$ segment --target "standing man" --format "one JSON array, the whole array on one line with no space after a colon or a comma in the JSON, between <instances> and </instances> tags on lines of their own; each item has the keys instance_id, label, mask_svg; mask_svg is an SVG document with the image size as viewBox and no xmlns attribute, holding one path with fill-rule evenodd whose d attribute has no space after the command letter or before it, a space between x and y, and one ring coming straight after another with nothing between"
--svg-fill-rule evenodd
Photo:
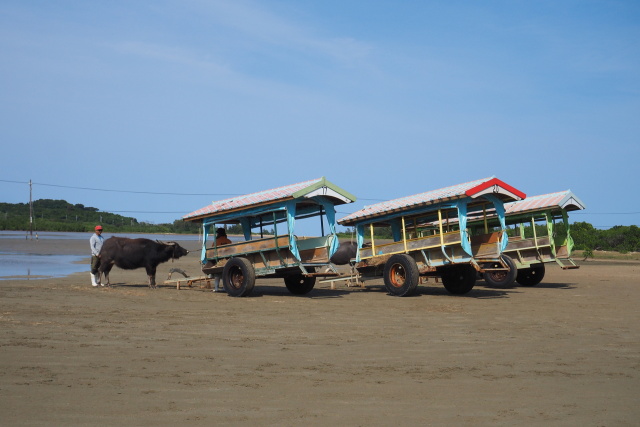
<instances>
[{"instance_id":1,"label":"standing man","mask_svg":"<svg viewBox=\"0 0 640 427\"><path fill-rule=\"evenodd\" d=\"M95 233L91 236L90 240L91 256L92 254L91 263L91 271L90 273L92 286L96 287L101 285L99 274L96 278L96 274L98 274L98 269L100 266L100 252L103 245L104 239L102 236L102 226L98 225L95 228Z\"/></svg>"}]
</instances>

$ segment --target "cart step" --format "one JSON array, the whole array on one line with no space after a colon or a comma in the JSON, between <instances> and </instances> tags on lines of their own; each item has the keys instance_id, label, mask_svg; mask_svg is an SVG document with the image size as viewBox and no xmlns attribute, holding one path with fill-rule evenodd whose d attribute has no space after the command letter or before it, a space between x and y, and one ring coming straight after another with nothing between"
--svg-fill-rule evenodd
<instances>
[{"instance_id":1,"label":"cart step","mask_svg":"<svg viewBox=\"0 0 640 427\"><path fill-rule=\"evenodd\" d=\"M558 265L564 270L572 269L576 269L581 268L570 258L556 258L555 260Z\"/></svg>"}]
</instances>

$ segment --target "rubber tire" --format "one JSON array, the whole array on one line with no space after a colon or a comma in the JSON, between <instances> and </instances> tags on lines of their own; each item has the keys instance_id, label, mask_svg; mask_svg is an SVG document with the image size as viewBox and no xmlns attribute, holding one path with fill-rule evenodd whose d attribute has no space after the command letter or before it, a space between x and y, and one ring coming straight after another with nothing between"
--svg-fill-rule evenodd
<instances>
[{"instance_id":1,"label":"rubber tire","mask_svg":"<svg viewBox=\"0 0 640 427\"><path fill-rule=\"evenodd\" d=\"M472 290L475 285L477 273L474 267L470 265L458 265L458 266L447 268L445 272L441 276L443 285L448 292L454 295L462 295L467 293Z\"/></svg>"},{"instance_id":2,"label":"rubber tire","mask_svg":"<svg viewBox=\"0 0 640 427\"><path fill-rule=\"evenodd\" d=\"M544 277L545 273L545 264L541 263L525 269L519 270L516 279L517 283L523 286L534 286L540 283Z\"/></svg>"},{"instance_id":3,"label":"rubber tire","mask_svg":"<svg viewBox=\"0 0 640 427\"><path fill-rule=\"evenodd\" d=\"M235 257L230 259L224 267L222 275L223 286L228 295L234 297L245 297L251 293L255 284L255 270L250 262L245 258L239 257Z\"/></svg>"},{"instance_id":4,"label":"rubber tire","mask_svg":"<svg viewBox=\"0 0 640 427\"><path fill-rule=\"evenodd\" d=\"M419 272L415 260L406 254L394 254L385 264L383 274L385 286L389 294L402 297L411 295L415 293L419 280Z\"/></svg>"},{"instance_id":5,"label":"rubber tire","mask_svg":"<svg viewBox=\"0 0 640 427\"><path fill-rule=\"evenodd\" d=\"M303 295L308 293L314 288L316 281L316 277L306 277L301 274L294 274L296 275L291 275L284 278L285 285L290 292L295 295ZM311 273L315 272L315 268L311 267L306 267L307 271Z\"/></svg>"},{"instance_id":6,"label":"rubber tire","mask_svg":"<svg viewBox=\"0 0 640 427\"><path fill-rule=\"evenodd\" d=\"M516 265L512 258L502 253L501 258L509 267L509 272L487 272L483 273L483 278L490 286L500 288L509 288L514 286L518 270ZM495 263L494 266L498 266Z\"/></svg>"}]
</instances>

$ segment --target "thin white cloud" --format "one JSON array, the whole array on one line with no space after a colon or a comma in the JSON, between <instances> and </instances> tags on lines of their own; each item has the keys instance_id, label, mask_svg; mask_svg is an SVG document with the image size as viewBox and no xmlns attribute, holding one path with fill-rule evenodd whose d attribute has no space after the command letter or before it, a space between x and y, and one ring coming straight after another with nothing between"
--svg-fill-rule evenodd
<instances>
[{"instance_id":1,"label":"thin white cloud","mask_svg":"<svg viewBox=\"0 0 640 427\"><path fill-rule=\"evenodd\" d=\"M186 66L194 68L205 69L223 75L229 75L231 71L228 65L223 64L223 60L219 62L211 58L210 54L201 53L190 48L178 47L138 41L127 41L108 45L117 52L134 55L140 57L162 61Z\"/></svg>"},{"instance_id":2,"label":"thin white cloud","mask_svg":"<svg viewBox=\"0 0 640 427\"><path fill-rule=\"evenodd\" d=\"M212 19L212 23L229 28L237 32L237 36L243 37L257 43L303 52L307 55L319 55L349 66L355 62L365 60L373 49L372 44L344 35L323 36L315 33L310 23L304 24L295 23L272 12L263 8L256 2L236 0L220 0L213 2L194 1L195 5L206 13Z\"/></svg>"}]
</instances>

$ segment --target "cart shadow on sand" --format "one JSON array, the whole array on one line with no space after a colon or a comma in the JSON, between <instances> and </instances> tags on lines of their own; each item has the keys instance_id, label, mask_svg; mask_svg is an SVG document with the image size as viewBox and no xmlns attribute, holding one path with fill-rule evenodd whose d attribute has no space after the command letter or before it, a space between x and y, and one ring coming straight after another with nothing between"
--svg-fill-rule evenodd
<instances>
[{"instance_id":1,"label":"cart shadow on sand","mask_svg":"<svg viewBox=\"0 0 640 427\"><path fill-rule=\"evenodd\" d=\"M387 291L383 285L377 285L361 287L347 287L334 289L324 288L317 288L305 295L291 295L286 287L274 285L262 285L256 288L252 294L248 298L267 296L281 296L289 298L325 299L334 298L343 298L352 294L356 294L364 292L369 293L379 293L381 297L388 298L393 297ZM419 286L414 294L402 298L413 298L437 296L445 296L453 298L466 298L483 299L506 298L514 291L513 289L505 290L491 289L491 290L475 288L467 294L458 296L450 294L446 289L436 286Z\"/></svg>"},{"instance_id":2,"label":"cart shadow on sand","mask_svg":"<svg viewBox=\"0 0 640 427\"><path fill-rule=\"evenodd\" d=\"M444 288L438 285L420 285L416 290L416 294L404 298L429 297L433 296L440 297L483 299L492 299L509 298L511 294L520 294L526 292L534 292L536 288L548 289L572 290L577 288L576 283L541 283L532 287L515 286L510 288L495 287L483 281L478 281L475 286L469 293L462 295L453 295ZM285 286L279 285L262 284L254 289L254 293L244 298L257 298L267 296L281 296L289 298L301 298L318 299L341 298L354 294L363 292L372 293L379 293L386 298L390 296L383 285L371 285L363 287L340 287L336 289L322 288L316 288L306 295L292 295ZM157 288L149 288L148 283L135 283L117 282L109 284L111 288L134 289L149 289L150 291L169 290L176 292L187 291L212 292L212 289L202 286L183 287L177 291L174 285L158 284ZM220 295L227 296L221 285Z\"/></svg>"},{"instance_id":3,"label":"cart shadow on sand","mask_svg":"<svg viewBox=\"0 0 640 427\"><path fill-rule=\"evenodd\" d=\"M573 283L540 283L534 286L529 287L517 286L512 287L507 289L495 287L485 282L479 282L476 286L481 286L485 288L497 290L500 289L504 291L517 292L519 293L533 291L537 288L540 289L557 289L572 290L578 287Z\"/></svg>"},{"instance_id":4,"label":"cart shadow on sand","mask_svg":"<svg viewBox=\"0 0 640 427\"><path fill-rule=\"evenodd\" d=\"M454 298L485 299L489 299L508 298L510 293L514 293L512 289L500 289L496 288L492 289L482 289L475 286L472 290L465 294L461 295L453 295L443 287L435 285L436 286L424 286L418 287L415 296L423 296L427 297L434 296L441 296Z\"/></svg>"},{"instance_id":5,"label":"cart shadow on sand","mask_svg":"<svg viewBox=\"0 0 640 427\"><path fill-rule=\"evenodd\" d=\"M262 284L256 288L252 294L243 298L253 298L267 296L281 296L289 298L302 298L315 299L338 298L354 292L346 289L326 289L318 288L305 295L292 295L286 287L275 285L266 285ZM98 289L112 288L129 289L149 289L149 292L170 290L174 292L187 292L191 291L207 293L212 293L212 289L201 285L183 286L177 291L175 285L165 284L157 284L157 288L150 288L147 283L131 283L119 282L117 283L112 283L108 286L98 287ZM216 293L224 297L228 295L220 285L220 291ZM360 291L365 289L357 289Z\"/></svg>"},{"instance_id":6,"label":"cart shadow on sand","mask_svg":"<svg viewBox=\"0 0 640 427\"><path fill-rule=\"evenodd\" d=\"M379 293L381 298L390 298L392 295L388 293L383 285L378 285L362 287L355 287L332 289L317 288L305 295L291 295L285 287L277 286L262 285L254 291L255 295L252 293L248 298L267 296L281 296L289 298L325 299L334 298L343 298L353 294L363 293ZM514 290L498 290L474 289L467 294L458 296L450 294L446 289L435 286L431 287L427 286L422 286L417 289L415 294L402 298L412 298L442 296L456 298L490 299L499 298L507 298Z\"/></svg>"}]
</instances>

